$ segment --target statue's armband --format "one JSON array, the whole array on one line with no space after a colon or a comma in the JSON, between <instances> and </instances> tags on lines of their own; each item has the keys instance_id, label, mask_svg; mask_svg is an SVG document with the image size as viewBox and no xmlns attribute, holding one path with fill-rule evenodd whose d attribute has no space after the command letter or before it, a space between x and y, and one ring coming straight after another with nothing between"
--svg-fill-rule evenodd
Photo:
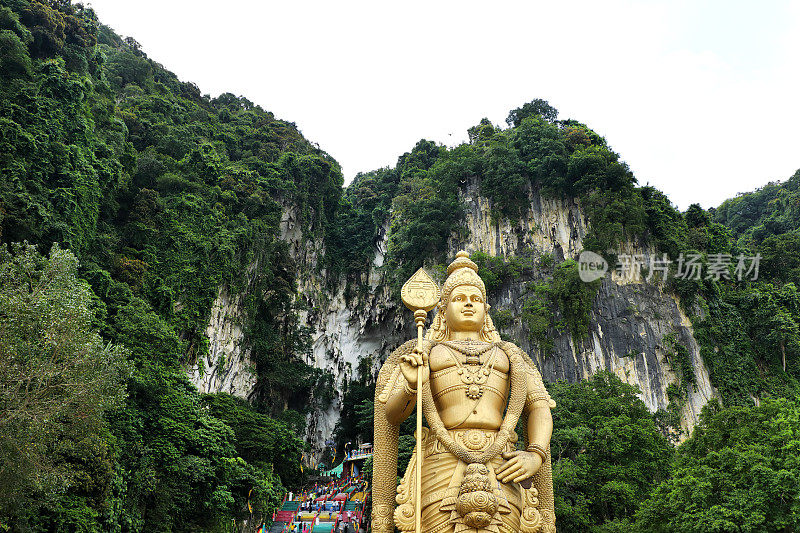
<instances>
[{"instance_id":1,"label":"statue's armband","mask_svg":"<svg viewBox=\"0 0 800 533\"><path fill-rule=\"evenodd\" d=\"M401 371L399 365L397 365L392 369L392 373L390 376L381 392L378 397L378 400L382 403L386 403L394 390L398 387L398 381L401 377Z\"/></svg>"},{"instance_id":2,"label":"statue's armband","mask_svg":"<svg viewBox=\"0 0 800 533\"><path fill-rule=\"evenodd\" d=\"M551 409L556 407L556 403L551 398L544 385L541 374L535 366L530 362L526 360L526 376L527 386L526 409L528 411L532 410L537 402L543 401L547 403Z\"/></svg>"}]
</instances>

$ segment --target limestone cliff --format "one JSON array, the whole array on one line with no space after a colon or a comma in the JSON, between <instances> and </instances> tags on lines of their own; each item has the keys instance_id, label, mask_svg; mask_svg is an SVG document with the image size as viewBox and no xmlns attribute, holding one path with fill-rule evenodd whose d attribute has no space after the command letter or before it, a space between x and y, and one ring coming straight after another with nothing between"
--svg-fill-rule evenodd
<instances>
[{"instance_id":1,"label":"limestone cliff","mask_svg":"<svg viewBox=\"0 0 800 533\"><path fill-rule=\"evenodd\" d=\"M253 363L244 342L244 334L242 330L242 305L240 296L231 297L226 288L220 288L216 299L212 307L210 320L205 332L209 342L208 355L190 367L188 373L190 381L203 393L225 392L243 398L248 398L255 386L257 379Z\"/></svg>"},{"instance_id":2,"label":"limestone cliff","mask_svg":"<svg viewBox=\"0 0 800 533\"><path fill-rule=\"evenodd\" d=\"M360 296L358 302L346 301L346 286L341 282L331 290L326 284L326 272L319 268L323 251L318 241L301 234L295 209L285 209L281 225L281 235L288 243L298 266L298 291L307 304L307 310L301 313L301 321L312 329L312 346L308 364L329 371L333 374L336 393L333 403L324 411L311 413L308 418L306 438L319 452L331 436L339 416L344 386L351 378L361 359L370 358L375 375L385 357L412 332L404 314L405 309L390 298L390 291L383 281L382 265L386 253L387 227L382 232L381 239L376 245L372 262L360 281L365 290Z\"/></svg>"},{"instance_id":3,"label":"limestone cliff","mask_svg":"<svg viewBox=\"0 0 800 533\"><path fill-rule=\"evenodd\" d=\"M667 387L679 379L668 361L669 346L665 343L665 336L670 334L689 351L697 383L689 386L686 400L682 407L682 426L689 431L697 422L701 409L716 393L711 385L688 319L674 297L664 292L662 286L637 277L624 279L614 270L603 281L595 300L590 317L589 336L579 341L567 332L550 331L554 337L554 354L545 357L530 341L527 330L520 320L516 320L501 334L517 343L535 358L546 380L576 382L602 370L614 372L625 382L638 386L642 392L640 396L651 411L668 408ZM479 196L477 184L471 184L464 190L463 199L467 207L467 221L470 232L470 240L451 243L450 257L461 247L495 256L534 255L552 254L556 262L569 258L577 259L588 226L578 200L543 199L536 191L529 191L531 209L516 226L504 221L492 221L489 201ZM495 310L510 309L516 318L520 315L525 280L505 284L498 299L493 303ZM649 247L627 242L621 251L628 254L641 254L646 262L654 252Z\"/></svg>"},{"instance_id":4,"label":"limestone cliff","mask_svg":"<svg viewBox=\"0 0 800 533\"><path fill-rule=\"evenodd\" d=\"M505 282L493 304L495 310L508 309L516 319L500 333L521 346L536 359L546 380L576 382L604 369L615 373L624 381L640 387L642 399L651 411L668 407L667 387L679 379L669 362L665 335L670 334L689 351L697 382L690 386L682 410L682 425L689 430L696 424L701 407L715 396L689 322L674 297L664 292L661 286L641 280L624 279L612 272L603 279L590 315L589 335L580 340L565 332L552 331L554 351L546 355L530 342L527 327L519 318L527 278ZM356 301L346 301L344 282L330 288L321 260L324 250L320 239L303 234L298 212L287 204L281 223L281 238L287 242L298 269L298 292L308 305L300 320L312 330L312 348L307 363L333 373L337 395L327 411L310 414L306 438L319 452L330 437L338 419L344 384L351 378L361 359L369 358L374 373L394 348L414 334L411 314L397 301L393 300L384 281L383 264L387 248L388 224L384 228L372 261L360 280L363 287ZM524 256L537 258L550 253L557 263L567 258L578 258L587 229L587 221L578 200L543 198L536 190L529 190L530 209L518 223L492 219L490 201L480 196L477 182L466 182L461 191L470 236L465 240L450 239L448 258L461 248L501 257ZM236 350L242 335L235 325L237 315L236 300L221 292L207 333L211 344L211 355L203 376L196 367L190 374L201 390L225 390L245 397L253 380L246 354ZM651 255L653 251L637 243L626 243L623 252Z\"/></svg>"}]
</instances>

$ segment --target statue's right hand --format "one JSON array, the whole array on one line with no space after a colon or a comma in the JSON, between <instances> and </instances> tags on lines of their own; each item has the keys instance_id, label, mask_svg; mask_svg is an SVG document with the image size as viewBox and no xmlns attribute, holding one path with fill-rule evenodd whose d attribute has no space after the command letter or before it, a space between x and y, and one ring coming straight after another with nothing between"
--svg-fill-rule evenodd
<instances>
[{"instance_id":1,"label":"statue's right hand","mask_svg":"<svg viewBox=\"0 0 800 533\"><path fill-rule=\"evenodd\" d=\"M400 357L400 367L403 374L411 389L417 389L417 368L421 366L422 372L422 384L426 383L429 378L428 353L421 352L416 348L409 354Z\"/></svg>"}]
</instances>

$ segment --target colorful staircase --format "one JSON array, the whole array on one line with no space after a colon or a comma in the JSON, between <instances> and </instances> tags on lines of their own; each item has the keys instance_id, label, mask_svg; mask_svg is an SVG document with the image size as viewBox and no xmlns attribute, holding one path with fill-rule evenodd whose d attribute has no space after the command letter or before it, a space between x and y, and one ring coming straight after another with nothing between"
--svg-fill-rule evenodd
<instances>
[{"instance_id":1,"label":"colorful staircase","mask_svg":"<svg viewBox=\"0 0 800 533\"><path fill-rule=\"evenodd\" d=\"M281 508L281 511L288 511L290 510L296 512L299 508L299 506L301 502L297 500L289 500L284 502Z\"/></svg>"},{"instance_id":2,"label":"colorful staircase","mask_svg":"<svg viewBox=\"0 0 800 533\"><path fill-rule=\"evenodd\" d=\"M280 510L275 513L275 519L269 530L270 533L280 533L284 530L285 526L293 521L295 516L299 509L300 501L296 500L289 500L284 502Z\"/></svg>"},{"instance_id":3,"label":"colorful staircase","mask_svg":"<svg viewBox=\"0 0 800 533\"><path fill-rule=\"evenodd\" d=\"M360 506L360 502L351 500L346 502L345 501L344 512L351 511L355 512Z\"/></svg>"},{"instance_id":4,"label":"colorful staircase","mask_svg":"<svg viewBox=\"0 0 800 533\"><path fill-rule=\"evenodd\" d=\"M269 533L282 533L287 523L285 522L275 521L272 525L269 530Z\"/></svg>"}]
</instances>

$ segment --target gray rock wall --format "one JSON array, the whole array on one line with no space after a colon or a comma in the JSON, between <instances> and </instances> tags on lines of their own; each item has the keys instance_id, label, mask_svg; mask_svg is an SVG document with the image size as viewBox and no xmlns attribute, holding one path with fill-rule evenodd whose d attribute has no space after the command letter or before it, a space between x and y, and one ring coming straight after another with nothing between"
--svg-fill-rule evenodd
<instances>
[{"instance_id":1,"label":"gray rock wall","mask_svg":"<svg viewBox=\"0 0 800 533\"><path fill-rule=\"evenodd\" d=\"M242 327L242 305L240 296L231 297L225 288L220 288L216 299L212 307L210 320L205 332L209 340L209 348L208 355L195 363L188 370L188 377L201 393L213 393L224 392L242 398L248 399L256 384L256 374L254 364L245 345Z\"/></svg>"},{"instance_id":2,"label":"gray rock wall","mask_svg":"<svg viewBox=\"0 0 800 533\"><path fill-rule=\"evenodd\" d=\"M553 330L554 353L544 354L530 342L526 325L517 319L501 334L519 345L535 358L546 380L576 382L604 369L641 388L641 398L652 411L668 407L666 388L679 379L667 360L664 336L671 333L690 351L697 384L691 387L681 415L683 427L690 430L697 422L699 411L716 394L711 386L687 317L683 314L676 300L658 285L641 280L624 279L612 272L604 279L593 305L588 336L575 340L571 335ZM412 316L398 301L393 301L384 281L383 265L388 237L385 227L372 263L361 280L366 289L356 302L346 302L344 283L331 290L326 286L321 239L303 234L296 210L285 205L280 236L287 241L298 268L298 291L308 305L300 320L312 329L312 350L307 363L333 373L337 394L329 409L309 415L306 439L321 453L339 418L343 386L352 376L361 358L372 358L374 372L396 346L414 335ZM551 253L556 262L579 256L588 225L578 199L543 199L537 191L529 190L530 210L518 223L492 220L489 200L480 196L474 179L462 188L462 199L467 207L466 223L470 233L467 240L450 239L448 255L451 259L460 248L506 258L514 256L540 257ZM189 372L198 388L225 390L247 397L242 388L251 382L246 354L224 357L227 367L215 370L211 359L203 378L196 368ZM237 318L236 301L220 293L221 312L213 314L208 332L212 353L234 352L232 339L241 335L232 324ZM498 299L492 303L495 309L508 309L519 317L526 284L541 273L534 273L534 278L513 280L501 287ZM653 251L634 243L626 243L621 252L651 255ZM239 376L236 380L218 376Z\"/></svg>"},{"instance_id":3,"label":"gray rock wall","mask_svg":"<svg viewBox=\"0 0 800 533\"><path fill-rule=\"evenodd\" d=\"M640 397L651 411L668 408L667 387L680 379L666 358L672 348L665 345L664 336L670 334L689 351L697 382L687 387L688 395L682 409L682 426L688 433L697 422L701 408L717 394L711 385L688 319L673 296L664 292L662 284L648 282L638 276L622 276L612 267L603 280L590 313L589 335L577 340L567 332L549 331L554 343L553 353L544 355L530 339L526 325L519 319L527 283L545 274L537 271L530 279L513 280L501 288L499 298L492 304L495 310L509 309L516 319L501 335L521 346L536 360L546 381L578 382L602 370L612 371L625 382L641 388ZM569 258L577 259L589 226L578 201L571 199L544 199L537 191L529 190L530 210L516 225L506 220L492 221L489 201L479 196L477 183L469 183L461 196L467 206L467 223L471 233L468 241L451 241L450 256L462 248L501 257L526 256L537 258L550 253L557 263ZM620 254L642 255L646 263L655 251L637 243L628 242L621 247Z\"/></svg>"}]
</instances>

